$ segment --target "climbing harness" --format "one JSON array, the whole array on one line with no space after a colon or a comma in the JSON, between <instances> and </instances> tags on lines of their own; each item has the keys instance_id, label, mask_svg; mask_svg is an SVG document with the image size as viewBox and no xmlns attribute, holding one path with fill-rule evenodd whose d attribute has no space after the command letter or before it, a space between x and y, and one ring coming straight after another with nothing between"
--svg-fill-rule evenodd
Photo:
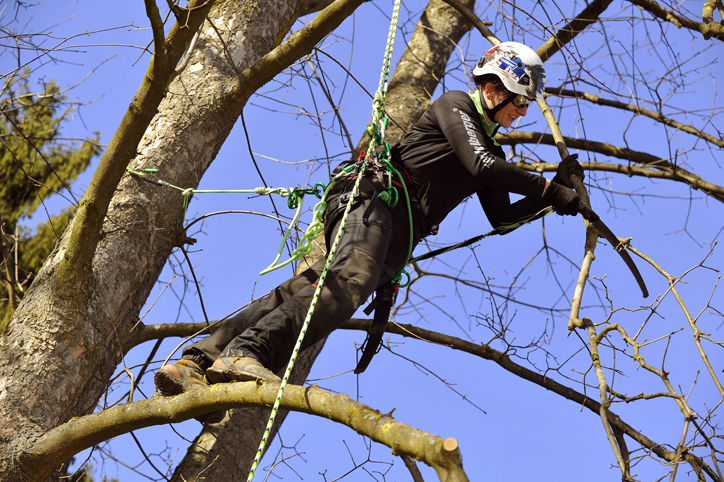
<instances>
[{"instance_id":1,"label":"climbing harness","mask_svg":"<svg viewBox=\"0 0 724 482\"><path fill-rule=\"evenodd\" d=\"M355 375L365 371L373 356L379 351L391 310L394 305L399 288L407 286L410 280L409 274L403 269L396 273L390 269L390 281L383 284L375 290L375 296L371 303L363 311L368 316L374 310L373 322L369 329L361 350L362 354L354 371ZM393 184L398 184L401 188L404 195L408 215L409 233L408 251L404 260L409 260L412 254L413 244L413 229L412 206L410 195L405 179L391 161L392 157L389 144L368 129L368 133L376 145L383 144L384 150L374 160L372 167L373 173L378 179L388 181L381 183L387 186L385 190L375 193L363 215L363 223L374 210L379 199L390 207L394 207L399 199L398 189ZM399 284L404 274L408 278L404 285ZM358 175L362 176L364 171L360 171ZM392 181L397 178L398 182Z\"/></svg>"},{"instance_id":2,"label":"climbing harness","mask_svg":"<svg viewBox=\"0 0 724 482\"><path fill-rule=\"evenodd\" d=\"M294 349L283 378L265 430L249 474L247 482L252 482L257 468L265 449L267 441L274 423L286 385L298 355L330 266L338 246L362 178L361 174L356 180L333 243L328 254L325 265L315 290L310 307L295 345ZM373 100L372 125L380 129L380 140L384 141L387 119L384 109L387 88L401 0L395 0L385 51L379 85ZM326 206L326 198L331 189L338 179L347 174L344 168L330 183L317 206ZM360 167L362 173L375 150L375 139L373 138L364 161ZM389 147L385 147L388 152Z\"/></svg>"}]
</instances>

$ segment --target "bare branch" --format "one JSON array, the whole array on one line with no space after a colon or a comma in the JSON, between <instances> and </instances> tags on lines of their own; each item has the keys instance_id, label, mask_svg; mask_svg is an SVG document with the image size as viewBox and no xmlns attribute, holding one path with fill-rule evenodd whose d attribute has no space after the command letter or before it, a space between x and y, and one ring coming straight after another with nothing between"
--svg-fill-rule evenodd
<instances>
[{"instance_id":1,"label":"bare branch","mask_svg":"<svg viewBox=\"0 0 724 482\"><path fill-rule=\"evenodd\" d=\"M480 33L484 37L494 45L497 45L502 42L493 34L491 30L487 28L487 25L492 25L492 23L481 21L473 11L459 0L443 0L447 3L459 11L465 18L469 20Z\"/></svg>"},{"instance_id":2,"label":"bare branch","mask_svg":"<svg viewBox=\"0 0 724 482\"><path fill-rule=\"evenodd\" d=\"M724 139L715 137L689 125L678 122L665 116L661 113L656 112L633 105L625 103L601 98L595 95L583 92L560 88L546 88L546 94L584 99L595 104L607 106L629 111L635 114L648 117L656 121L682 131L692 134L718 146L724 148Z\"/></svg>"},{"instance_id":3,"label":"bare branch","mask_svg":"<svg viewBox=\"0 0 724 482\"><path fill-rule=\"evenodd\" d=\"M678 279L667 272L656 262L638 250L627 244L626 248L652 265L660 274L666 278L669 284L670 288L683 312L688 323L694 334L694 340L698 351L709 373L721 396L724 398L724 387L718 377L717 373L712 366L704 349L701 343L701 339L704 334L698 327L695 320L692 316L678 291L675 286L681 278ZM703 266L703 262L699 266Z\"/></svg>"},{"instance_id":4,"label":"bare branch","mask_svg":"<svg viewBox=\"0 0 724 482\"><path fill-rule=\"evenodd\" d=\"M614 0L595 0L590 3L576 17L563 27L553 36L537 49L538 54L544 62L549 59L563 47L587 27L599 21L600 16L612 2Z\"/></svg>"},{"instance_id":5,"label":"bare branch","mask_svg":"<svg viewBox=\"0 0 724 482\"><path fill-rule=\"evenodd\" d=\"M596 414L601 414L601 404L587 396L557 382L544 374L540 374L513 362L509 356L488 346L466 341L459 338L423 329L408 324L389 323L386 331L409 338L420 340L462 351L494 362L504 369L521 378L535 384L589 409ZM606 418L608 422L615 430L619 430L655 454L663 460L670 462L675 460L676 453L667 449L664 445L655 442L623 421L618 415L606 409ZM685 456L689 463L698 465L715 481L721 482L723 480L700 458L690 453ZM372 322L364 319L351 319L341 329L368 330Z\"/></svg>"},{"instance_id":6,"label":"bare branch","mask_svg":"<svg viewBox=\"0 0 724 482\"><path fill-rule=\"evenodd\" d=\"M155 0L144 0L147 16L150 21L153 34L154 52L154 60L152 63L154 70L154 75L162 75L164 68L168 61L168 53L166 49L164 26L158 7Z\"/></svg>"},{"instance_id":7,"label":"bare branch","mask_svg":"<svg viewBox=\"0 0 724 482\"><path fill-rule=\"evenodd\" d=\"M583 164L592 169L597 169L600 165L601 170L613 171L629 175L639 175L673 180L686 183L693 188L701 190L719 201L724 202L724 188L704 180L699 176L677 166L668 161L650 154L595 141L565 137L565 142L569 147L619 158L643 166L621 165L614 169L603 168L608 164L591 163ZM510 145L521 144L536 144L557 145L554 137L550 134L514 131L506 134L497 134L496 139L500 144ZM545 168L540 165L536 165L535 170L541 172L555 169L553 165L545 165ZM519 163L519 167L528 169L527 164Z\"/></svg>"},{"instance_id":8,"label":"bare branch","mask_svg":"<svg viewBox=\"0 0 724 482\"><path fill-rule=\"evenodd\" d=\"M243 71L239 77L239 82L235 96L246 97L268 82L278 73L298 59L312 50L318 42L352 13L364 0L338 0L323 10L308 24L299 31L293 34L282 44L267 54L258 62Z\"/></svg>"},{"instance_id":9,"label":"bare branch","mask_svg":"<svg viewBox=\"0 0 724 482\"><path fill-rule=\"evenodd\" d=\"M653 0L630 0L633 4L650 13L656 17L674 24L679 28L684 27L688 29L701 32L706 40L712 37L724 42L724 31L721 26L711 22L707 22L707 19L711 20L711 15L716 0L708 0L705 4L703 9L704 15L704 21L701 23L665 8Z\"/></svg>"},{"instance_id":10,"label":"bare branch","mask_svg":"<svg viewBox=\"0 0 724 482\"><path fill-rule=\"evenodd\" d=\"M248 382L243 383L219 384L207 389L195 390L173 397L154 397L150 399L131 403L72 420L48 432L37 443L33 454L28 456L38 461L35 465L54 466L79 451L116 436L146 427L169 423L177 423L209 412L240 407L272 407L280 384L268 382L259 383ZM347 395L328 392L315 385L307 388L288 384L280 407L322 417L345 425L377 442L392 448L395 454L412 456L436 469L441 481L460 482L469 481L461 466L460 452L455 439L443 439L406 425L361 403L356 402Z\"/></svg>"}]
</instances>

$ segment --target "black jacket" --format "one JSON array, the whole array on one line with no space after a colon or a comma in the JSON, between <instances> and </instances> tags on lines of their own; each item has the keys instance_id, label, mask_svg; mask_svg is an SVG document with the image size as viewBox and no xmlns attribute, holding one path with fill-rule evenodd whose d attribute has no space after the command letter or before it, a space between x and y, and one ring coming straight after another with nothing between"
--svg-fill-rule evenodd
<instances>
[{"instance_id":1,"label":"black jacket","mask_svg":"<svg viewBox=\"0 0 724 482\"><path fill-rule=\"evenodd\" d=\"M541 199L546 180L542 177L522 170L504 159L504 151L486 133L474 102L467 93L452 90L437 99L400 143L392 149L393 161L403 166L412 179L412 188L430 225L438 225L459 204L469 196L476 193L492 227L512 223L539 211L549 204ZM509 191L526 197L511 205Z\"/></svg>"}]
</instances>

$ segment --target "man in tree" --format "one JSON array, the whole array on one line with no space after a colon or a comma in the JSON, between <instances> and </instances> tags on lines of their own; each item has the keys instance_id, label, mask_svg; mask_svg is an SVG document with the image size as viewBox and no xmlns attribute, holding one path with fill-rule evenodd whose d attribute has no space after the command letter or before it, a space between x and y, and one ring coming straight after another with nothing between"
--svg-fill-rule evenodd
<instances>
[{"instance_id":1,"label":"man in tree","mask_svg":"<svg viewBox=\"0 0 724 482\"><path fill-rule=\"evenodd\" d=\"M403 201L392 207L379 201L381 193L389 189L387 167L376 162L367 167L347 219L341 241L330 267L302 348L312 345L346 322L374 290L387 285L406 265L412 248L441 223L450 211L472 194L477 194L486 215L494 227L512 225L522 220L533 220L551 203L559 214L592 216L591 212L574 191L566 187L569 173L584 174L574 154L560 164L557 175L551 180L526 172L507 162L503 150L493 137L499 127L509 128L517 119L526 115L529 103L544 93L545 73L542 61L531 48L515 42L505 42L489 50L472 71L477 90L472 94L456 91L445 93L432 105L402 142L391 149L391 160L403 177L411 200L411 213ZM185 348L181 361L162 367L155 375L156 386L162 394L171 395L221 382L260 380L280 381L275 374L287 364L303 324L325 264L324 259L281 285L238 315L224 323L213 335ZM362 163L357 163L330 192L325 217L325 237L329 248L338 230ZM509 192L526 196L515 203L510 202Z\"/></svg>"}]
</instances>

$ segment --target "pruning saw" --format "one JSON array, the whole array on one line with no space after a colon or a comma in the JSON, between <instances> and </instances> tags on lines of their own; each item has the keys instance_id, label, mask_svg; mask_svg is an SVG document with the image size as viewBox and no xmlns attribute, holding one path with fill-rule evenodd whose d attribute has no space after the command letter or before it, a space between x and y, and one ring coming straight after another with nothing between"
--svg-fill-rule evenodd
<instances>
[{"instance_id":1,"label":"pruning saw","mask_svg":"<svg viewBox=\"0 0 724 482\"><path fill-rule=\"evenodd\" d=\"M625 245L619 239L600 218L596 213L591 210L591 215L588 220L598 231L600 236L607 240L618 253L626 264L633 275L641 290L643 297L646 298L650 296L642 276L626 249Z\"/></svg>"},{"instance_id":2,"label":"pruning saw","mask_svg":"<svg viewBox=\"0 0 724 482\"><path fill-rule=\"evenodd\" d=\"M640 288L644 298L648 297L649 293L642 276L626 249L625 245L619 239L608 227L593 210L589 206L586 213L582 212L582 216L590 222L598 231L599 235L608 241L621 257L633 275ZM570 179L565 179L562 175L563 180L568 184L567 187L574 189Z\"/></svg>"}]
</instances>

